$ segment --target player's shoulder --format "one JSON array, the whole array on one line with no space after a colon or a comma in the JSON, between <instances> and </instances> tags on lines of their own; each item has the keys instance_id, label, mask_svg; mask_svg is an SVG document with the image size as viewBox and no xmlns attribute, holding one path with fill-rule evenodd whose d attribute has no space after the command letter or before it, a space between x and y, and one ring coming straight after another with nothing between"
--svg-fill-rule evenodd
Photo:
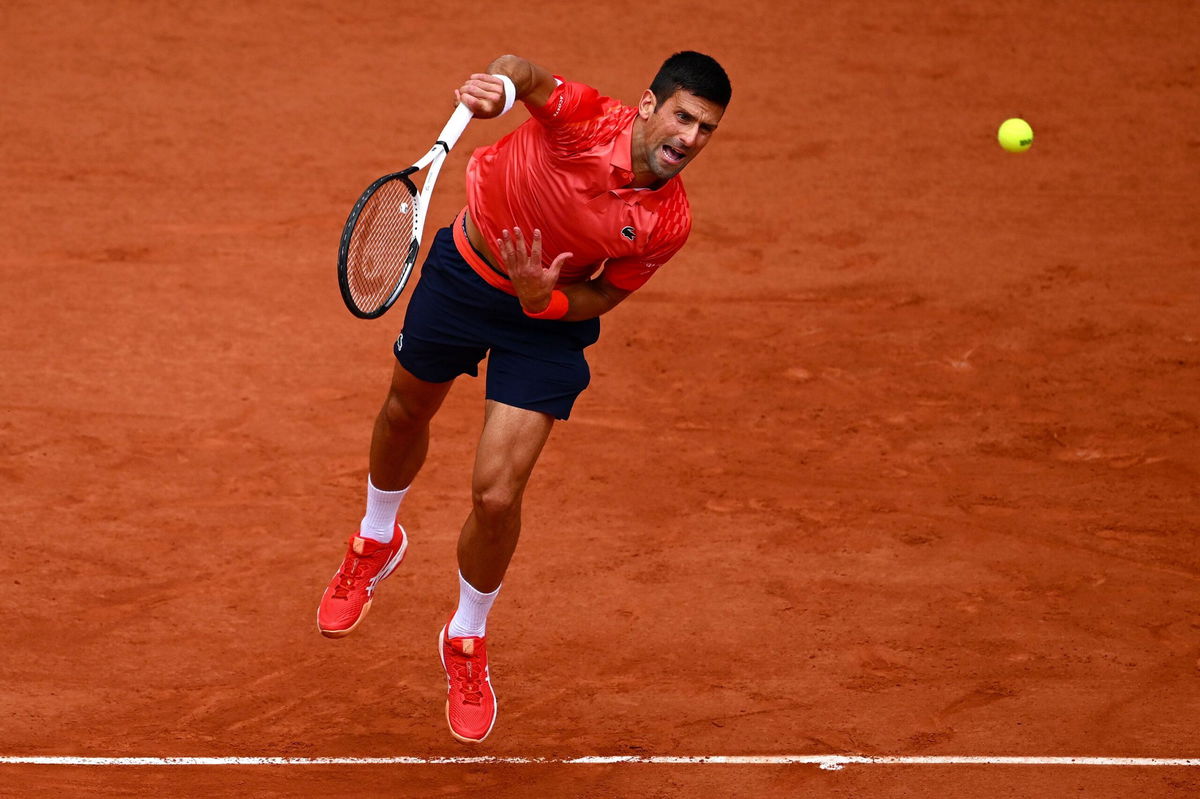
<instances>
[{"instance_id":1,"label":"player's shoulder","mask_svg":"<svg viewBox=\"0 0 1200 799\"><path fill-rule=\"evenodd\" d=\"M636 111L623 105L620 101L605 95L589 84L568 80L556 75L557 84L544 105L528 107L532 117L548 127L586 126L599 120L609 120L632 114Z\"/></svg>"},{"instance_id":2,"label":"player's shoulder","mask_svg":"<svg viewBox=\"0 0 1200 799\"><path fill-rule=\"evenodd\" d=\"M598 115L563 126L557 137L560 145L568 149L581 150L611 145L631 123L636 111L620 105L614 105Z\"/></svg>"}]
</instances>

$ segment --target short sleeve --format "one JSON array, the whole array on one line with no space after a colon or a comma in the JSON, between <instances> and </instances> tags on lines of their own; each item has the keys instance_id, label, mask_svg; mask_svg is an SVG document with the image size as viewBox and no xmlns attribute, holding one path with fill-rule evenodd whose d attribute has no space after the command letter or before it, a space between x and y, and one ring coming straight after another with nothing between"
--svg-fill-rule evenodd
<instances>
[{"instance_id":1,"label":"short sleeve","mask_svg":"<svg viewBox=\"0 0 1200 799\"><path fill-rule=\"evenodd\" d=\"M674 241L671 246L639 256L611 259L606 262L603 273L604 277L616 287L625 291L633 291L640 288L683 247L685 239Z\"/></svg>"},{"instance_id":2,"label":"short sleeve","mask_svg":"<svg viewBox=\"0 0 1200 799\"><path fill-rule=\"evenodd\" d=\"M557 86L543 107L527 106L532 118L542 124L555 149L564 154L581 152L612 140L628 123L636 111L623 105L619 101L602 95L595 89L582 83L565 81Z\"/></svg>"},{"instance_id":3,"label":"short sleeve","mask_svg":"<svg viewBox=\"0 0 1200 799\"><path fill-rule=\"evenodd\" d=\"M557 126L586 121L603 115L605 108L605 101L612 102L609 98L602 97L597 90L585 84L565 80L558 76L554 76L558 83L544 106L539 107L527 104L530 115L546 126Z\"/></svg>"}]
</instances>

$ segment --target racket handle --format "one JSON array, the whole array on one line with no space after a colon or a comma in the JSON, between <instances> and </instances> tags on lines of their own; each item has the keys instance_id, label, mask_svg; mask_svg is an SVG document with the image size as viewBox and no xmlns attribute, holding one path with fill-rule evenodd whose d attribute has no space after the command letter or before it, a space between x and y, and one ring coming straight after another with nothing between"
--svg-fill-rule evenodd
<instances>
[{"instance_id":1,"label":"racket handle","mask_svg":"<svg viewBox=\"0 0 1200 799\"><path fill-rule=\"evenodd\" d=\"M447 153L454 147L469 122L473 117L472 112L460 102L438 137L438 142L444 146Z\"/></svg>"}]
</instances>

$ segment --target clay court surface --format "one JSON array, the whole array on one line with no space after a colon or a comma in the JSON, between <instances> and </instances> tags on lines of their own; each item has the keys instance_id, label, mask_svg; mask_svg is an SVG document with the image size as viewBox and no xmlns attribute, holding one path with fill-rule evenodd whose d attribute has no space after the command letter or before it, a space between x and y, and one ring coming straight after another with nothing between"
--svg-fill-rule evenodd
<instances>
[{"instance_id":1,"label":"clay court surface","mask_svg":"<svg viewBox=\"0 0 1200 799\"><path fill-rule=\"evenodd\" d=\"M1200 757L1200 23L1190 2L631 3L609 6L568 2L542 10L411 3L4 3L0 13L0 519L5 542L0 593L0 756L523 757L769 755ZM370 425L384 394L402 309L363 323L341 306L333 266L348 206L372 179L416 160L449 114L457 81L511 51L633 103L665 55L686 47L711 52L730 70L735 96L719 132L686 176L696 227L683 254L609 317L590 357L594 376L571 421L557 426L527 495L525 534L488 627L501 717L485 745L467 750L447 734L435 637L455 601L454 541L467 510L470 460L483 415L481 381L460 380L435 423L431 457L402 511L413 544L359 632L335 642L316 633L315 606L361 513ZM473 764L366 766L0 766L0 795L673 797L742 796L1167 797L1200 791L1200 767L685 765ZM466 155L526 118L521 109L497 122L474 122L445 168L430 231L461 208ZM1001 151L994 130L1009 115L1029 119L1038 139L1023 156Z\"/></svg>"}]
</instances>

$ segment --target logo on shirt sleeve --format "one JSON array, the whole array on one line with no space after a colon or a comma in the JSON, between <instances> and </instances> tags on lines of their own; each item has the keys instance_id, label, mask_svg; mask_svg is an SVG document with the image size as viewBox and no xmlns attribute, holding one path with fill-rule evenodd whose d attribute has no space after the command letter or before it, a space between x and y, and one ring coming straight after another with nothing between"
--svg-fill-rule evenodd
<instances>
[{"instance_id":1,"label":"logo on shirt sleeve","mask_svg":"<svg viewBox=\"0 0 1200 799\"><path fill-rule=\"evenodd\" d=\"M620 234L627 239L633 242L636 238L636 230L631 226L626 226L621 229Z\"/></svg>"}]
</instances>

